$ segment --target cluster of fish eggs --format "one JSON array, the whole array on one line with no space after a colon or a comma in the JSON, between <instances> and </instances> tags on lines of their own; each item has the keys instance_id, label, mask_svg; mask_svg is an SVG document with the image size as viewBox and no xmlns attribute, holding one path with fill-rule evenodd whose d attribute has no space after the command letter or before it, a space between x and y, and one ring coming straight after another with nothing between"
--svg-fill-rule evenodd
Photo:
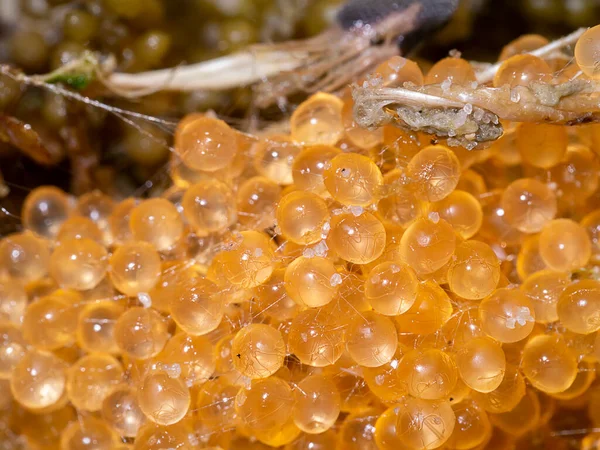
<instances>
[{"instance_id":1,"label":"cluster of fish eggs","mask_svg":"<svg viewBox=\"0 0 600 450\"><path fill-rule=\"evenodd\" d=\"M186 116L176 131L171 166L173 187L158 198L113 200L97 191L75 198L53 187L39 187L28 195L21 214L23 231L0 239L0 438L6 448L59 449L287 449L456 449L565 448L575 442L583 448L596 448L595 433L561 433L574 424L582 430L600 425L600 392L595 382L595 369L600 353L600 286L598 264L600 252L599 131L594 125L580 128L505 123L506 135L488 149L469 151L388 125L376 130L362 130L352 121L352 97L318 93L300 105L290 118L289 133L248 136L209 115ZM376 76L386 85L474 82L476 76L468 62L456 57L441 60L424 77L417 64L396 56L375 69ZM508 46L494 84L518 84L554 76L547 62L520 54L543 41L530 35Z\"/></svg>"}]
</instances>

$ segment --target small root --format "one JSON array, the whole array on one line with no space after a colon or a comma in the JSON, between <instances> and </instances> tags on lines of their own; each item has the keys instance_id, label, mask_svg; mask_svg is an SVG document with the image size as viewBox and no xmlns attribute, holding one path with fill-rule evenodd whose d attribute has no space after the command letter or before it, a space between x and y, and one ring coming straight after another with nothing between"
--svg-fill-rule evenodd
<instances>
[{"instance_id":1,"label":"small root","mask_svg":"<svg viewBox=\"0 0 600 450\"><path fill-rule=\"evenodd\" d=\"M452 138L451 145L459 144L471 149L480 144L497 139L503 134L500 121L544 123L563 125L575 125L600 121L600 84L593 80L577 79L559 84L533 82L528 86L505 87L496 88L474 84L470 86L456 85L428 85L421 87L406 85L402 88L386 88L367 85L353 87L353 95L355 103L354 112L356 122L366 128L374 128L391 122L410 131L422 131L442 137Z\"/></svg>"},{"instance_id":2,"label":"small root","mask_svg":"<svg viewBox=\"0 0 600 450\"><path fill-rule=\"evenodd\" d=\"M449 139L449 145L462 145L469 149L499 138L503 132L500 121L548 123L552 124L573 125L600 121L600 84L596 81L582 78L577 75L567 82L555 83L532 82L527 86L493 88L487 85L494 77L503 62L491 65L474 62L473 67L477 68L477 82L467 85L454 85L448 82L420 87L408 84L398 88L387 88L368 82L353 88L355 122L364 128L374 128L390 122L410 131L421 131ZM586 29L582 28L529 53L542 58L572 59L562 49L576 43Z\"/></svg>"}]
</instances>

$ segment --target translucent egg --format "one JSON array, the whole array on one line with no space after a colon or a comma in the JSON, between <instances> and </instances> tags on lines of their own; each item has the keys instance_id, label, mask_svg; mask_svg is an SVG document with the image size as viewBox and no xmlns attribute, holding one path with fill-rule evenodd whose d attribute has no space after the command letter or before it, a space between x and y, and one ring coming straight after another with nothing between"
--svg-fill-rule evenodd
<instances>
[{"instance_id":1,"label":"translucent egg","mask_svg":"<svg viewBox=\"0 0 600 450\"><path fill-rule=\"evenodd\" d=\"M73 239L89 239L99 244L103 244L103 236L99 228L90 218L75 216L66 220L61 226L57 238L58 243Z\"/></svg>"},{"instance_id":2,"label":"translucent egg","mask_svg":"<svg viewBox=\"0 0 600 450\"><path fill-rule=\"evenodd\" d=\"M556 184L556 189L561 202L569 206L573 206L582 203L596 191L599 185L600 177L600 164L595 154L588 147L581 145L569 145L565 157L561 162L550 169L549 174L549 181Z\"/></svg>"},{"instance_id":3,"label":"translucent egg","mask_svg":"<svg viewBox=\"0 0 600 450\"><path fill-rule=\"evenodd\" d=\"M562 336L564 339L567 346L578 362L584 363L587 361L592 361L594 358L593 353L595 344L594 344L597 333L583 334L575 333L567 329L566 331L562 326L561 328ZM538 331L536 334L543 334ZM579 370L581 371L581 366Z\"/></svg>"},{"instance_id":4,"label":"translucent egg","mask_svg":"<svg viewBox=\"0 0 600 450\"><path fill-rule=\"evenodd\" d=\"M563 326L574 333L587 334L600 330L600 282L593 280L583 280L573 283L566 287L559 296L557 306L557 314L560 321Z\"/></svg>"},{"instance_id":5,"label":"translucent egg","mask_svg":"<svg viewBox=\"0 0 600 450\"><path fill-rule=\"evenodd\" d=\"M92 289L98 285L105 275L108 268L108 255L106 249L95 241L85 238L62 241L55 249L50 258L50 274L60 287L78 290L87 290Z\"/></svg>"},{"instance_id":6,"label":"translucent egg","mask_svg":"<svg viewBox=\"0 0 600 450\"><path fill-rule=\"evenodd\" d=\"M477 199L479 199L482 195L488 191L484 178L479 174L473 170L467 169L462 172L459 182L457 186L457 190L463 191L469 193Z\"/></svg>"},{"instance_id":7,"label":"translucent egg","mask_svg":"<svg viewBox=\"0 0 600 450\"><path fill-rule=\"evenodd\" d=\"M158 281L161 271L161 267L160 256L153 246L145 242L130 242L116 248L109 260L110 268L110 277L116 289L129 296L135 296L139 293L147 293Z\"/></svg>"},{"instance_id":8,"label":"translucent egg","mask_svg":"<svg viewBox=\"0 0 600 450\"><path fill-rule=\"evenodd\" d=\"M108 354L96 353L81 357L74 365L69 368L68 372L66 390L67 388L67 395L72 404L80 411L99 411L102 407L102 403L112 390L123 381L124 372L119 361Z\"/></svg>"},{"instance_id":9,"label":"translucent egg","mask_svg":"<svg viewBox=\"0 0 600 450\"><path fill-rule=\"evenodd\" d=\"M567 132L564 127L545 124L523 123L517 127L516 136L517 146L524 162L534 167L546 169L550 168L558 164L563 158L567 150L568 140Z\"/></svg>"},{"instance_id":10,"label":"translucent egg","mask_svg":"<svg viewBox=\"0 0 600 450\"><path fill-rule=\"evenodd\" d=\"M272 244L268 237L264 234L254 231L242 231L232 250L224 252L222 258L224 274L228 281L233 284L245 288L253 288L267 281L274 269L274 256Z\"/></svg>"},{"instance_id":11,"label":"translucent egg","mask_svg":"<svg viewBox=\"0 0 600 450\"><path fill-rule=\"evenodd\" d=\"M486 412L477 401L470 399L466 399L461 402L451 406L456 417L456 423L452 435L446 444L450 448L461 450L465 450L475 448L479 445L484 444L491 436L492 430L492 426Z\"/></svg>"},{"instance_id":12,"label":"translucent egg","mask_svg":"<svg viewBox=\"0 0 600 450\"><path fill-rule=\"evenodd\" d=\"M185 193L182 200L183 214L187 221L195 231L202 235L210 233L223 231L232 225L236 222L237 214L235 203L235 198L233 193L229 186L222 182L215 180L206 180L195 184L188 188Z\"/></svg>"},{"instance_id":13,"label":"translucent egg","mask_svg":"<svg viewBox=\"0 0 600 450\"><path fill-rule=\"evenodd\" d=\"M334 216L331 221L331 228L327 242L333 251L342 258L347 261L356 264L366 264L372 262L381 256L385 247L386 239L386 232L382 223L373 215L367 212L364 212L357 216L354 214L342 214Z\"/></svg>"},{"instance_id":14,"label":"translucent egg","mask_svg":"<svg viewBox=\"0 0 600 450\"><path fill-rule=\"evenodd\" d=\"M375 450L392 450L400 448L413 448L413 447L405 444L402 440L402 432L399 428L400 424L399 419L401 405L397 405L392 407L380 414L375 414L373 415L377 420L372 428L374 432L374 444L368 448ZM426 448L422 446L414 448ZM401 403L404 399L400 399ZM362 448L357 446L356 448Z\"/></svg>"},{"instance_id":15,"label":"translucent egg","mask_svg":"<svg viewBox=\"0 0 600 450\"><path fill-rule=\"evenodd\" d=\"M400 315L395 317L395 321L402 332L426 335L438 331L449 320L453 313L453 307L449 297L444 290L433 281L426 281L418 285L415 302L408 310Z\"/></svg>"},{"instance_id":16,"label":"translucent egg","mask_svg":"<svg viewBox=\"0 0 600 450\"><path fill-rule=\"evenodd\" d=\"M17 324L21 323L28 301L27 294L23 285L19 281L8 278L0 279L0 318L3 320L7 320Z\"/></svg>"},{"instance_id":17,"label":"translucent egg","mask_svg":"<svg viewBox=\"0 0 600 450\"><path fill-rule=\"evenodd\" d=\"M292 419L288 419L288 421L281 426L273 430L255 430L253 433L257 440L258 441L268 446L268 448L279 447L286 445L292 442L301 434L301 430L297 427Z\"/></svg>"},{"instance_id":18,"label":"translucent egg","mask_svg":"<svg viewBox=\"0 0 600 450\"><path fill-rule=\"evenodd\" d=\"M192 336L180 332L168 340L163 350L155 359L162 365L159 367L175 368L175 372L179 371L181 378L187 386L201 385L207 381L214 373L216 366L214 349L209 339L203 336Z\"/></svg>"},{"instance_id":19,"label":"translucent egg","mask_svg":"<svg viewBox=\"0 0 600 450\"><path fill-rule=\"evenodd\" d=\"M232 357L234 367L241 373L251 379L266 378L278 371L283 364L286 353L285 344L280 332L269 325L263 324L251 324L238 331L232 343Z\"/></svg>"},{"instance_id":20,"label":"translucent egg","mask_svg":"<svg viewBox=\"0 0 600 450\"><path fill-rule=\"evenodd\" d=\"M2 321L0 324L0 379L10 379L12 371L23 357L27 349L27 344L24 339L19 328L16 324L9 322Z\"/></svg>"},{"instance_id":21,"label":"translucent egg","mask_svg":"<svg viewBox=\"0 0 600 450\"><path fill-rule=\"evenodd\" d=\"M381 79L384 87L402 87L407 82L412 83L418 86L423 85L423 74L417 63L401 56L395 55L380 64L374 69L372 76L374 80Z\"/></svg>"},{"instance_id":22,"label":"translucent egg","mask_svg":"<svg viewBox=\"0 0 600 450\"><path fill-rule=\"evenodd\" d=\"M191 400L190 393L188 388L181 378L177 377L172 377L169 373L162 371L157 371L147 375L138 389L138 398L139 406L142 411L149 420L159 425L170 425L178 422L187 414Z\"/></svg>"},{"instance_id":23,"label":"translucent egg","mask_svg":"<svg viewBox=\"0 0 600 450\"><path fill-rule=\"evenodd\" d=\"M594 79L598 78L599 51L598 47L600 28L596 26L590 28L580 37L575 46L574 55L578 66L589 78Z\"/></svg>"},{"instance_id":24,"label":"translucent egg","mask_svg":"<svg viewBox=\"0 0 600 450\"><path fill-rule=\"evenodd\" d=\"M342 152L336 147L321 145L305 147L296 157L292 166L292 174L294 185L299 189L303 191L309 191L321 195L325 194L327 191L324 181L323 174L326 168L331 164L330 161Z\"/></svg>"},{"instance_id":25,"label":"translucent egg","mask_svg":"<svg viewBox=\"0 0 600 450\"><path fill-rule=\"evenodd\" d=\"M482 242L472 240L461 243L457 246L455 252L448 269L448 283L452 292L461 297L470 300L477 300L482 299L491 294L499 283L501 271L500 266L500 262L493 250L490 246Z\"/></svg>"},{"instance_id":26,"label":"translucent egg","mask_svg":"<svg viewBox=\"0 0 600 450\"><path fill-rule=\"evenodd\" d=\"M168 166L169 170L169 174L173 182L174 187L185 189L189 188L190 186L199 182L216 178L218 173L227 169L222 169L215 172L206 172L192 168L185 163L177 154L172 153L169 160Z\"/></svg>"},{"instance_id":27,"label":"translucent egg","mask_svg":"<svg viewBox=\"0 0 600 450\"><path fill-rule=\"evenodd\" d=\"M401 373L398 369L405 350L402 345L399 345L395 355L389 362L381 366L372 368L370 367L363 367L362 370L364 379L371 392L376 395L379 399L385 403L395 403L401 400L408 393L406 381L401 377Z\"/></svg>"},{"instance_id":28,"label":"translucent egg","mask_svg":"<svg viewBox=\"0 0 600 450\"><path fill-rule=\"evenodd\" d=\"M376 312L389 316L395 316L406 313L413 305L417 297L418 285L418 280L416 274L408 265L398 262L384 262L373 268L369 273L365 282L365 295L367 300Z\"/></svg>"},{"instance_id":29,"label":"translucent egg","mask_svg":"<svg viewBox=\"0 0 600 450\"><path fill-rule=\"evenodd\" d=\"M340 140L344 133L344 127L342 121L342 115L343 101L336 96L325 93L317 93L305 101L295 110L290 119L291 135L296 142L306 145L334 145Z\"/></svg>"},{"instance_id":30,"label":"translucent egg","mask_svg":"<svg viewBox=\"0 0 600 450\"><path fill-rule=\"evenodd\" d=\"M321 240L324 232L324 226L329 217L329 213L327 205L318 195L307 192L296 191L290 193L283 197L279 203L276 214L277 224L281 230L283 236L293 242L302 245L308 245L316 243Z\"/></svg>"},{"instance_id":31,"label":"translucent egg","mask_svg":"<svg viewBox=\"0 0 600 450\"><path fill-rule=\"evenodd\" d=\"M0 272L25 283L35 281L42 278L47 274L50 256L50 254L47 243L30 233L16 233L7 236L0 240Z\"/></svg>"},{"instance_id":32,"label":"translucent egg","mask_svg":"<svg viewBox=\"0 0 600 450\"><path fill-rule=\"evenodd\" d=\"M163 261L161 265L161 274L158 281L148 293L151 299L153 308L164 313L170 313L170 303L178 294L181 285L186 285L189 281L198 275L190 260L179 259Z\"/></svg>"},{"instance_id":33,"label":"translucent egg","mask_svg":"<svg viewBox=\"0 0 600 450\"><path fill-rule=\"evenodd\" d=\"M239 417L244 424L252 430L273 430L284 425L292 416L294 401L293 392L288 383L281 379L276 377L270 377L264 379L254 380L249 387L240 389L235 399L235 408Z\"/></svg>"},{"instance_id":34,"label":"translucent egg","mask_svg":"<svg viewBox=\"0 0 600 450\"><path fill-rule=\"evenodd\" d=\"M53 354L36 350L29 350L13 369L10 384L12 395L19 404L31 410L39 410L47 408L59 403L65 395L67 382L66 371L68 367L67 363Z\"/></svg>"},{"instance_id":35,"label":"translucent egg","mask_svg":"<svg viewBox=\"0 0 600 450\"><path fill-rule=\"evenodd\" d=\"M506 133L497 140L493 142L490 147L491 159L492 161L500 163L501 166L508 167L517 166L522 164L522 158L516 143L516 134L514 131L515 123L510 122L505 125L511 132Z\"/></svg>"},{"instance_id":36,"label":"translucent egg","mask_svg":"<svg viewBox=\"0 0 600 450\"><path fill-rule=\"evenodd\" d=\"M286 292L300 307L320 307L325 305L332 301L338 292L338 285L341 284L342 278L338 273L332 260L321 257L315 257L309 258L301 256L293 261L286 269L284 279Z\"/></svg>"},{"instance_id":37,"label":"translucent egg","mask_svg":"<svg viewBox=\"0 0 600 450\"><path fill-rule=\"evenodd\" d=\"M177 153L187 165L193 169L210 172L214 172L227 166L233 161L238 150L237 133L233 130L223 121L205 116L181 123L183 125L176 131L174 147Z\"/></svg>"},{"instance_id":38,"label":"translucent egg","mask_svg":"<svg viewBox=\"0 0 600 450\"><path fill-rule=\"evenodd\" d=\"M335 200L343 204L348 205L366 206L376 201L379 194L380 187L383 183L383 176L380 170L374 162L366 156L354 153L343 153L334 157L329 161L328 166L323 173L323 178L324 184L328 191Z\"/></svg>"},{"instance_id":39,"label":"translucent egg","mask_svg":"<svg viewBox=\"0 0 600 450\"><path fill-rule=\"evenodd\" d=\"M475 391L471 394L472 398L478 402L487 412L496 413L508 412L515 408L525 395L526 390L524 378L517 366L507 364L503 379L497 388L489 392L483 393Z\"/></svg>"},{"instance_id":40,"label":"translucent egg","mask_svg":"<svg viewBox=\"0 0 600 450\"><path fill-rule=\"evenodd\" d=\"M483 205L484 216L482 226L480 230L480 236L486 240L489 244L497 244L502 247L518 245L523 241L523 234L508 223L505 217L505 212L500 204L501 190L494 190L486 196L486 201Z\"/></svg>"},{"instance_id":41,"label":"translucent egg","mask_svg":"<svg viewBox=\"0 0 600 450\"><path fill-rule=\"evenodd\" d=\"M288 320L294 318L300 309L299 305L288 295L285 285L285 280L284 276L286 269L280 268L275 270L267 282L257 287L254 291L256 295L255 300L258 309L268 316L278 320Z\"/></svg>"},{"instance_id":42,"label":"translucent egg","mask_svg":"<svg viewBox=\"0 0 600 450\"><path fill-rule=\"evenodd\" d=\"M276 221L275 216L277 207L281 194L281 187L275 183L264 177L254 177L247 180L239 186L237 194L237 200L238 219L242 225L259 230L269 228L275 225Z\"/></svg>"},{"instance_id":43,"label":"translucent egg","mask_svg":"<svg viewBox=\"0 0 600 450\"><path fill-rule=\"evenodd\" d=\"M504 61L496 73L493 82L494 87L501 87L508 85L512 88L519 86L527 86L534 81L549 81L551 78L552 70L548 64L542 59L536 56L527 54L513 56Z\"/></svg>"},{"instance_id":44,"label":"translucent egg","mask_svg":"<svg viewBox=\"0 0 600 450\"><path fill-rule=\"evenodd\" d=\"M432 273L440 269L449 262L455 250L456 242L456 235L451 225L444 220L440 219L433 221L429 219L422 218L417 220L405 231L400 241L400 252L402 260L409 265L420 275Z\"/></svg>"},{"instance_id":45,"label":"translucent egg","mask_svg":"<svg viewBox=\"0 0 600 450\"><path fill-rule=\"evenodd\" d=\"M525 233L535 233L541 231L544 226L556 216L557 210L557 199L555 193L545 184L533 179L527 178L523 178L513 182L507 187L502 196L501 205L504 210L507 222L517 229Z\"/></svg>"},{"instance_id":46,"label":"translucent egg","mask_svg":"<svg viewBox=\"0 0 600 450\"><path fill-rule=\"evenodd\" d=\"M366 299L365 292L365 279L359 274L346 270L341 270L340 272L341 278L341 282L338 287L338 293L334 302L343 309L346 308L353 313L367 311L372 308Z\"/></svg>"},{"instance_id":47,"label":"translucent egg","mask_svg":"<svg viewBox=\"0 0 600 450\"><path fill-rule=\"evenodd\" d=\"M436 202L445 199L456 188L461 174L461 166L459 161L454 152L443 146L439 145L426 147L414 156L409 162L406 170L406 174L417 194L422 199L432 202Z\"/></svg>"},{"instance_id":48,"label":"translucent egg","mask_svg":"<svg viewBox=\"0 0 600 450\"><path fill-rule=\"evenodd\" d=\"M224 377L217 377L206 382L199 390L196 402L197 416L210 430L221 430L227 427L236 420L237 414L235 408L235 398L240 388L227 382Z\"/></svg>"},{"instance_id":49,"label":"translucent egg","mask_svg":"<svg viewBox=\"0 0 600 450\"><path fill-rule=\"evenodd\" d=\"M38 235L47 238L53 238L57 236L62 225L67 219L70 213L71 207L69 199L66 193L56 187L44 186L33 190L29 194L26 198L22 208L21 218L24 226Z\"/></svg>"},{"instance_id":50,"label":"translucent egg","mask_svg":"<svg viewBox=\"0 0 600 450\"><path fill-rule=\"evenodd\" d=\"M127 198L116 205L112 212L108 218L109 229L116 244L121 245L126 242L133 239L133 234L129 226L131 211L139 204L138 200L131 198Z\"/></svg>"},{"instance_id":51,"label":"translucent egg","mask_svg":"<svg viewBox=\"0 0 600 450\"><path fill-rule=\"evenodd\" d=\"M420 349L408 352L401 360L398 369L398 377L406 383L408 393L412 396L417 398L429 400L439 400L447 398L453 390L456 384L458 377L458 373L456 365L453 359L449 354L437 349Z\"/></svg>"},{"instance_id":52,"label":"translucent egg","mask_svg":"<svg viewBox=\"0 0 600 450\"><path fill-rule=\"evenodd\" d=\"M506 366L505 354L500 346L490 339L486 337L476 337L466 342L457 349L456 358L457 367L460 375L465 384L475 391L485 393L493 391L499 387L504 377Z\"/></svg>"},{"instance_id":53,"label":"translucent egg","mask_svg":"<svg viewBox=\"0 0 600 450\"><path fill-rule=\"evenodd\" d=\"M225 265L224 261L225 257L225 252L220 252L215 255L210 262L205 275L206 279L210 281L218 286L222 288L228 288L228 289L233 287L232 283L227 279L224 273L225 271ZM225 249L234 247L233 246L227 245ZM237 235L234 239L238 240L239 238ZM193 278L197 275L195 275L191 278Z\"/></svg>"},{"instance_id":54,"label":"translucent egg","mask_svg":"<svg viewBox=\"0 0 600 450\"><path fill-rule=\"evenodd\" d=\"M539 234L534 235L530 235L525 238L517 254L516 270L520 280L524 280L536 273L549 268L541 258L539 250Z\"/></svg>"},{"instance_id":55,"label":"translucent egg","mask_svg":"<svg viewBox=\"0 0 600 450\"><path fill-rule=\"evenodd\" d=\"M109 425L116 430L119 435L131 438L136 436L139 429L146 419L139 405L136 391L131 387L123 385L112 390L110 394L105 398L102 404L102 416Z\"/></svg>"},{"instance_id":56,"label":"translucent egg","mask_svg":"<svg viewBox=\"0 0 600 450\"><path fill-rule=\"evenodd\" d=\"M220 323L223 317L223 303L217 286L206 278L197 277L186 280L177 286L169 303L169 308L172 317L179 327L188 334L195 336L207 334L216 329Z\"/></svg>"},{"instance_id":57,"label":"translucent egg","mask_svg":"<svg viewBox=\"0 0 600 450\"><path fill-rule=\"evenodd\" d=\"M115 208L115 203L112 198L98 190L94 190L82 195L78 198L73 213L79 216L91 219L99 228L105 234L104 237L107 242L111 241L108 231L109 225L108 220Z\"/></svg>"},{"instance_id":58,"label":"translucent egg","mask_svg":"<svg viewBox=\"0 0 600 450\"><path fill-rule=\"evenodd\" d=\"M394 170L385 174L384 179L384 185L383 189L390 189L393 193L382 198L377 204L377 215L386 226L398 226L404 228L408 226L424 214L426 208L426 204L416 196L414 192L407 186L401 184L400 177L402 177L402 172L398 170Z\"/></svg>"},{"instance_id":59,"label":"translucent egg","mask_svg":"<svg viewBox=\"0 0 600 450\"><path fill-rule=\"evenodd\" d=\"M340 395L335 383L325 376L319 375L312 375L305 378L298 384L295 393L295 402L293 412L293 417L295 425L306 433L315 434L323 433L332 427L335 423L340 412Z\"/></svg>"},{"instance_id":60,"label":"translucent egg","mask_svg":"<svg viewBox=\"0 0 600 450\"><path fill-rule=\"evenodd\" d=\"M534 34L525 34L507 44L502 50L499 57L499 61L503 61L515 55L519 54L528 53L548 44L548 39L540 35Z\"/></svg>"},{"instance_id":61,"label":"translucent egg","mask_svg":"<svg viewBox=\"0 0 600 450\"><path fill-rule=\"evenodd\" d=\"M397 170L398 166L403 165L401 162L401 158L395 146L391 147L385 145L381 146L377 146L369 149L366 155L373 160L383 173L388 173ZM387 189L383 189L382 195L387 195Z\"/></svg>"},{"instance_id":62,"label":"translucent egg","mask_svg":"<svg viewBox=\"0 0 600 450\"><path fill-rule=\"evenodd\" d=\"M490 419L493 425L506 433L515 436L521 436L533 429L538 425L540 418L541 408L538 396L533 389L527 389L526 393L516 407L509 411L497 414L491 414Z\"/></svg>"},{"instance_id":63,"label":"translucent egg","mask_svg":"<svg viewBox=\"0 0 600 450\"><path fill-rule=\"evenodd\" d=\"M289 185L293 183L292 169L294 161L301 149L301 147L294 143L291 138L285 135L272 135L260 141L253 147L254 157L254 166L259 173L274 182L281 185Z\"/></svg>"},{"instance_id":64,"label":"translucent egg","mask_svg":"<svg viewBox=\"0 0 600 450\"><path fill-rule=\"evenodd\" d=\"M240 373L233 365L232 350L233 339L234 339L236 333L234 332L221 337L215 344L213 353L215 357L215 375L221 378L225 382L236 387L242 386L249 380Z\"/></svg>"},{"instance_id":65,"label":"translucent egg","mask_svg":"<svg viewBox=\"0 0 600 450\"><path fill-rule=\"evenodd\" d=\"M479 306L479 315L483 330L489 335L500 342L507 343L517 342L527 337L532 331L535 324L535 312L532 304L528 297L520 290L508 288L501 288L496 290L489 296L482 301Z\"/></svg>"},{"instance_id":66,"label":"translucent egg","mask_svg":"<svg viewBox=\"0 0 600 450\"><path fill-rule=\"evenodd\" d=\"M193 432L192 424L184 420L170 426L159 425L151 421L148 421L140 427L134 443L133 450L161 450L173 448L182 449L193 448L192 442L197 443L198 438Z\"/></svg>"},{"instance_id":67,"label":"translucent egg","mask_svg":"<svg viewBox=\"0 0 600 450\"><path fill-rule=\"evenodd\" d=\"M406 165L422 148L421 142L416 133L411 133L392 125L385 125L383 128L384 140L383 145L397 157L397 161L400 163L401 167L405 167Z\"/></svg>"},{"instance_id":68,"label":"translucent egg","mask_svg":"<svg viewBox=\"0 0 600 450\"><path fill-rule=\"evenodd\" d=\"M53 350L67 345L73 342L76 328L77 311L64 297L54 294L53 295L42 297L29 304L25 312L22 330L24 338L35 347L42 350Z\"/></svg>"},{"instance_id":69,"label":"translucent egg","mask_svg":"<svg viewBox=\"0 0 600 450\"><path fill-rule=\"evenodd\" d=\"M349 413L354 413L363 412L373 405L377 405L378 401L377 398L369 389L363 378L354 373L360 370L350 359L348 371L340 370L345 367L344 360L348 355L346 352L343 359L338 362L335 367L325 369L325 372L336 384L341 396L341 403L340 408L342 412Z\"/></svg>"},{"instance_id":70,"label":"translucent egg","mask_svg":"<svg viewBox=\"0 0 600 450\"><path fill-rule=\"evenodd\" d=\"M377 367L387 363L392 359L396 351L398 345L398 341L396 329L391 319L377 314L373 312L364 312L352 322L346 334L346 347L351 358L359 365L369 367Z\"/></svg>"},{"instance_id":71,"label":"translucent egg","mask_svg":"<svg viewBox=\"0 0 600 450\"><path fill-rule=\"evenodd\" d=\"M564 391L551 394L552 397L561 400L566 400L564 401L572 400L576 401L585 395L594 382L596 378L594 367L592 363L584 362L578 368L578 372L575 379L571 385Z\"/></svg>"},{"instance_id":72,"label":"translucent egg","mask_svg":"<svg viewBox=\"0 0 600 450\"><path fill-rule=\"evenodd\" d=\"M431 401L415 398L407 397L400 403L385 411L380 417L375 425L376 433L376 440L381 448L386 449L399 448L403 446L414 449L434 449L442 446L451 436L455 427L455 416L451 406L448 401Z\"/></svg>"},{"instance_id":73,"label":"translucent egg","mask_svg":"<svg viewBox=\"0 0 600 450\"><path fill-rule=\"evenodd\" d=\"M481 227L483 219L483 213L481 205L477 199L472 195L465 191L455 190L444 199L431 205L431 210L439 214L440 218L446 221L453 227L457 234L464 239L468 239L472 237L478 232Z\"/></svg>"},{"instance_id":74,"label":"translucent egg","mask_svg":"<svg viewBox=\"0 0 600 450\"><path fill-rule=\"evenodd\" d=\"M183 233L183 222L178 210L172 203L165 199L161 198L153 198L142 202L131 211L130 220L130 226L134 239L150 243L159 251L166 251L173 247L181 237Z\"/></svg>"},{"instance_id":75,"label":"translucent egg","mask_svg":"<svg viewBox=\"0 0 600 450\"><path fill-rule=\"evenodd\" d=\"M570 219L557 219L550 222L545 226L540 235L539 248L540 255L542 259L549 268L559 271L573 271L586 265L591 256L592 248L590 239L585 230L582 226Z\"/></svg>"},{"instance_id":76,"label":"translucent egg","mask_svg":"<svg viewBox=\"0 0 600 450\"><path fill-rule=\"evenodd\" d=\"M533 274L525 279L520 288L523 292L530 300L533 306L535 312L536 322L543 323L550 323L558 320L557 304L560 296L565 289L570 283L570 277L568 273L561 272L557 272L550 270L544 270Z\"/></svg>"},{"instance_id":77,"label":"translucent egg","mask_svg":"<svg viewBox=\"0 0 600 450\"><path fill-rule=\"evenodd\" d=\"M425 84L440 84L447 80L449 80L452 84L463 85L476 81L475 73L469 62L462 58L448 57L438 61L438 62L431 67L425 78Z\"/></svg>"},{"instance_id":78,"label":"translucent egg","mask_svg":"<svg viewBox=\"0 0 600 450\"><path fill-rule=\"evenodd\" d=\"M25 284L19 281L20 286L25 286L25 291L26 295L29 300L35 300L41 297L49 295L53 293L59 288L52 278L46 277L36 281ZM69 292L75 292L74 290Z\"/></svg>"},{"instance_id":79,"label":"translucent egg","mask_svg":"<svg viewBox=\"0 0 600 450\"><path fill-rule=\"evenodd\" d=\"M125 309L121 304L113 301L100 301L85 305L81 310L78 316L76 335L78 345L84 350L88 352L104 352L114 354L121 352L114 337L114 329L116 322Z\"/></svg>"},{"instance_id":80,"label":"translucent egg","mask_svg":"<svg viewBox=\"0 0 600 450\"><path fill-rule=\"evenodd\" d=\"M348 450L377 450L377 445L375 441L376 422L381 414L380 409L366 407L347 416L344 420L339 431L338 442L338 447Z\"/></svg>"},{"instance_id":81,"label":"translucent egg","mask_svg":"<svg viewBox=\"0 0 600 450\"><path fill-rule=\"evenodd\" d=\"M133 358L140 359L146 359L157 355L163 348L169 336L166 321L159 313L152 309L148 309L140 307L134 307L129 309L119 317L114 327L114 332L115 339L121 351Z\"/></svg>"},{"instance_id":82,"label":"translucent egg","mask_svg":"<svg viewBox=\"0 0 600 450\"><path fill-rule=\"evenodd\" d=\"M60 447L63 450L85 450L91 448L95 450L112 450L117 448L119 440L114 432L105 421L91 416L80 417L69 425L67 427L61 436Z\"/></svg>"},{"instance_id":83,"label":"translucent egg","mask_svg":"<svg viewBox=\"0 0 600 450\"><path fill-rule=\"evenodd\" d=\"M342 355L344 348L344 331L339 325L338 318L333 317L317 308L300 312L292 321L288 336L288 340L289 352L292 353L304 364L315 367L324 367L334 364Z\"/></svg>"}]
</instances>

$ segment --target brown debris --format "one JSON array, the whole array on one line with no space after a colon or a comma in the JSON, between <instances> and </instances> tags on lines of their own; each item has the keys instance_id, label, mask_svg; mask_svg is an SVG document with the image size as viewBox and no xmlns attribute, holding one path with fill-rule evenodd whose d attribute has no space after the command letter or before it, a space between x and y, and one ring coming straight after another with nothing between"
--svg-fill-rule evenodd
<instances>
[{"instance_id":1,"label":"brown debris","mask_svg":"<svg viewBox=\"0 0 600 450\"><path fill-rule=\"evenodd\" d=\"M55 156L43 142L39 134L35 131L31 125L21 121L11 116L0 114L0 140L14 146L30 158L36 162L43 165L54 165L57 161Z\"/></svg>"}]
</instances>

